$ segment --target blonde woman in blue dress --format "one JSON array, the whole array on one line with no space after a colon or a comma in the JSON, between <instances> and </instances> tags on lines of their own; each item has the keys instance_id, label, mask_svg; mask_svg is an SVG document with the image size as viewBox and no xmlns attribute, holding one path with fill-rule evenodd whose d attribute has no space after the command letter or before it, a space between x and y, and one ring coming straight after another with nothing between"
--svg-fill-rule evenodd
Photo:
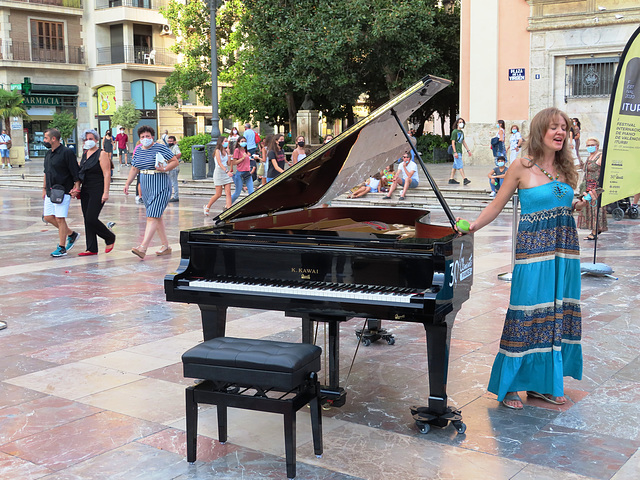
<instances>
[{"instance_id":1,"label":"blonde woman in blue dress","mask_svg":"<svg viewBox=\"0 0 640 480\"><path fill-rule=\"evenodd\" d=\"M141 196L145 204L147 217L144 237L142 243L130 251L143 260L148 247L157 231L162 243L161 248L155 252L157 256L168 255L172 251L166 234L162 215L168 204L172 189L169 177L166 173L179 166L179 160L165 144L154 142L155 131L152 127L144 125L137 130L140 141L140 147L135 151L132 162L132 167L124 187L124 193L128 196L128 188L136 177L140 173ZM163 162L157 162L161 157Z\"/></svg>"},{"instance_id":2,"label":"blonde woman in blue dress","mask_svg":"<svg viewBox=\"0 0 640 480\"><path fill-rule=\"evenodd\" d=\"M565 403L563 376L570 376L579 380L582 376L581 326L580 294L581 290L579 243L573 212L587 206L586 200L573 198L578 176L573 160L568 134L571 122L566 114L555 108L549 108L540 112L533 118L525 156L518 158L510 167L499 191L494 199L470 226L469 230L474 233L494 220L517 190L521 201L521 215L517 236L514 268L512 276L510 300L498 353L494 362L488 388L504 406L513 409L523 409L523 404L518 392L526 391L528 395L557 405Z\"/></svg>"}]
</instances>

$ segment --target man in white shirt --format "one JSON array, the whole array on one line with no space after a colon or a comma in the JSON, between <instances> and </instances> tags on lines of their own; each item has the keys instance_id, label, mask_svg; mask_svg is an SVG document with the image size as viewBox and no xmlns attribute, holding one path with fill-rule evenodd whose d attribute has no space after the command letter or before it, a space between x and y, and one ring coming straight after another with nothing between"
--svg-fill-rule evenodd
<instances>
[{"instance_id":1,"label":"man in white shirt","mask_svg":"<svg viewBox=\"0 0 640 480\"><path fill-rule=\"evenodd\" d=\"M382 197L384 199L389 199L396 188L399 185L403 187L402 193L398 200L405 200L407 190L411 188L416 188L419 184L419 178L416 163L411 160L411 156L409 152L405 152L402 157L402 161L399 165L398 170L395 175L387 195Z\"/></svg>"},{"instance_id":2,"label":"man in white shirt","mask_svg":"<svg viewBox=\"0 0 640 480\"><path fill-rule=\"evenodd\" d=\"M0 155L2 159L2 169L8 168L11 169L12 167L10 161L10 150L9 145L11 141L10 137L4 128L0 137Z\"/></svg>"}]
</instances>

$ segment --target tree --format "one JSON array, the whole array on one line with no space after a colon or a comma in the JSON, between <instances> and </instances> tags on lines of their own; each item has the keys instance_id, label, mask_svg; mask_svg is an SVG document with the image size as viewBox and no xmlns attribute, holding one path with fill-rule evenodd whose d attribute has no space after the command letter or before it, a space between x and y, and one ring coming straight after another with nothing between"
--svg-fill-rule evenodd
<instances>
[{"instance_id":1,"label":"tree","mask_svg":"<svg viewBox=\"0 0 640 480\"><path fill-rule=\"evenodd\" d=\"M115 111L111 119L111 124L121 126L130 129L134 128L138 124L142 114L136 109L135 104L131 101L124 101Z\"/></svg>"},{"instance_id":2,"label":"tree","mask_svg":"<svg viewBox=\"0 0 640 480\"><path fill-rule=\"evenodd\" d=\"M19 117L25 120L31 120L23 104L24 98L21 94L14 91L7 91L3 89L0 89L0 117L4 118L6 132L11 132L11 117Z\"/></svg>"},{"instance_id":3,"label":"tree","mask_svg":"<svg viewBox=\"0 0 640 480\"><path fill-rule=\"evenodd\" d=\"M346 118L352 115L352 107L362 93L366 93L372 107L378 106L428 73L444 76L447 54L457 50L458 36L446 37L444 23L438 24L439 15L451 14L450 0L443 7L438 0L351 0L347 9L343 1L327 0L321 4L314 0L228 0L223 3L216 19L218 28L219 78L221 82L230 82L232 87L223 89L220 104L221 111L247 121L251 117L279 125L288 116L291 131L295 132L297 110L306 94L310 94L317 108L330 118ZM208 5L202 0L196 0L185 6L173 1L164 13L177 35L176 52L182 54L184 60L169 77L158 95L158 102L164 105L175 104L191 90L196 91L201 99L208 99L210 59L208 16Z\"/></svg>"},{"instance_id":4,"label":"tree","mask_svg":"<svg viewBox=\"0 0 640 480\"><path fill-rule=\"evenodd\" d=\"M52 120L48 123L48 128L52 128L56 129L60 132L62 141L64 141L72 136L75 129L77 125L77 119L70 112L66 111L54 113Z\"/></svg>"}]
</instances>

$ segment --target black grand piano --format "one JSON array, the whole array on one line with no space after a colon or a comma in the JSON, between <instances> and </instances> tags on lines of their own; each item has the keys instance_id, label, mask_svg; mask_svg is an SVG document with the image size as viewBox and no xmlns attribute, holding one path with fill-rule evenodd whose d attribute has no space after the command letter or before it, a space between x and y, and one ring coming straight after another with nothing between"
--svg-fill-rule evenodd
<instances>
[{"instance_id":1,"label":"black grand piano","mask_svg":"<svg viewBox=\"0 0 640 480\"><path fill-rule=\"evenodd\" d=\"M447 406L446 385L451 331L457 311L469 296L473 275L473 235L458 236L453 228L455 218L412 144L403 125L412 113L450 83L446 80L429 75L273 180L216 217L213 226L181 231L181 261L177 271L165 277L165 293L168 301L198 304L200 309L205 340L225 335L227 307L238 307L275 310L302 319L302 340L311 344L314 322L326 322L328 326L329 385L322 386L322 396L335 406L344 405L346 395L339 383L339 323L354 317L422 323L426 331L429 381L428 407L410 407L418 426L424 434L432 426L445 427L450 421L461 434L465 429L460 413ZM415 150L421 182L429 181L449 220L449 225L431 225L429 211L417 208L381 207L330 207L331 200L395 161L410 148Z\"/></svg>"}]
</instances>

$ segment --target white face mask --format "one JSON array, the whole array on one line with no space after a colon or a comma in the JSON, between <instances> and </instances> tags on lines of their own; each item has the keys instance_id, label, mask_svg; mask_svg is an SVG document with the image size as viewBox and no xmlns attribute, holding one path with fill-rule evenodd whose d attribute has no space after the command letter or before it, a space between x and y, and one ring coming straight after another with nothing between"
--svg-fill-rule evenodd
<instances>
[{"instance_id":1,"label":"white face mask","mask_svg":"<svg viewBox=\"0 0 640 480\"><path fill-rule=\"evenodd\" d=\"M140 140L143 147L148 147L152 145L153 143L153 139L149 138L143 138Z\"/></svg>"},{"instance_id":2,"label":"white face mask","mask_svg":"<svg viewBox=\"0 0 640 480\"><path fill-rule=\"evenodd\" d=\"M463 129L465 125L464 123L459 123L458 126L459 129Z\"/></svg>"},{"instance_id":3,"label":"white face mask","mask_svg":"<svg viewBox=\"0 0 640 480\"><path fill-rule=\"evenodd\" d=\"M92 140L86 140L84 143L84 149L88 150L94 148L96 145L96 141Z\"/></svg>"}]
</instances>

